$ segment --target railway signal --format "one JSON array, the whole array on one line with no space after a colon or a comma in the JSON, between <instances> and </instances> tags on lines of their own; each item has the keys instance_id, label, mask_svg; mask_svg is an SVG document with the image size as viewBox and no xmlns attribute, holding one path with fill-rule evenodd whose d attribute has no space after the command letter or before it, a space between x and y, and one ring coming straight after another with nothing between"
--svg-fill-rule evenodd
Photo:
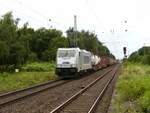
<instances>
[{"instance_id":1,"label":"railway signal","mask_svg":"<svg viewBox=\"0 0 150 113\"><path fill-rule=\"evenodd\" d=\"M124 58L128 58L127 57L126 53L127 51L126 47L123 47Z\"/></svg>"}]
</instances>

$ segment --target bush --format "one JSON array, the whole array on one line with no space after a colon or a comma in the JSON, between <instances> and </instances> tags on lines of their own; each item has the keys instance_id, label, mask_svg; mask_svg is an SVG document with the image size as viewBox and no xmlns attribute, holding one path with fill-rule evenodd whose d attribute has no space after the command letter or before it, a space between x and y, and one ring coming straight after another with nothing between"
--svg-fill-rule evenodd
<instances>
[{"instance_id":1,"label":"bush","mask_svg":"<svg viewBox=\"0 0 150 113\"><path fill-rule=\"evenodd\" d=\"M10 72L14 72L15 68L15 65L10 65L7 67L7 71Z\"/></svg>"},{"instance_id":2,"label":"bush","mask_svg":"<svg viewBox=\"0 0 150 113\"><path fill-rule=\"evenodd\" d=\"M139 99L140 100L138 100L143 112L146 113L150 113L150 91L146 91Z\"/></svg>"},{"instance_id":3,"label":"bush","mask_svg":"<svg viewBox=\"0 0 150 113\"><path fill-rule=\"evenodd\" d=\"M136 75L126 75L126 77L122 78L118 84L118 86L117 84L119 90L118 90L122 96L122 100L125 101L135 101L139 98L144 94L146 90L150 90L150 77L148 76L149 77L141 75L140 76Z\"/></svg>"},{"instance_id":4,"label":"bush","mask_svg":"<svg viewBox=\"0 0 150 113\"><path fill-rule=\"evenodd\" d=\"M121 74L121 76L119 76L119 82L117 84L117 96L118 98L116 104L118 101L119 109L121 104L122 107L123 105L121 113L123 111L125 111L131 109L134 111L137 111L134 113L150 113L150 66L146 65L138 64L133 64L128 62L123 65L123 70ZM126 108L127 103L131 104L130 103L134 104L134 107L131 108L131 106L127 107Z\"/></svg>"},{"instance_id":5,"label":"bush","mask_svg":"<svg viewBox=\"0 0 150 113\"><path fill-rule=\"evenodd\" d=\"M53 63L44 62L46 63L33 62L35 63L29 63L24 65L21 69L23 71L30 71L28 72L33 71L54 71L55 69L55 64Z\"/></svg>"}]
</instances>

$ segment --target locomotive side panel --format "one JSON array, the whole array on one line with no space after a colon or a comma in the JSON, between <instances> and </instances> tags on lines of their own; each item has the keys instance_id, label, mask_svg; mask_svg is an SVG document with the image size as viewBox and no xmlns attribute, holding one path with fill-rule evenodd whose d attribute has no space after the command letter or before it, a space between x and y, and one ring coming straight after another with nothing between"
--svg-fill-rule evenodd
<instances>
[{"instance_id":1,"label":"locomotive side panel","mask_svg":"<svg viewBox=\"0 0 150 113\"><path fill-rule=\"evenodd\" d=\"M81 50L79 54L79 60L80 68L79 66L80 71L86 70L84 71L91 69L92 69L91 60L91 53L84 50Z\"/></svg>"}]
</instances>

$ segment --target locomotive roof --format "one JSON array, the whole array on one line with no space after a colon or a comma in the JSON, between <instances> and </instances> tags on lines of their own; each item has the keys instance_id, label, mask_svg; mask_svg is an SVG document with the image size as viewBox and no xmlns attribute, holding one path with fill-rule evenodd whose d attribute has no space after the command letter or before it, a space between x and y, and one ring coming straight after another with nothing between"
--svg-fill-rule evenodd
<instances>
[{"instance_id":1,"label":"locomotive roof","mask_svg":"<svg viewBox=\"0 0 150 113\"><path fill-rule=\"evenodd\" d=\"M74 50L81 51L85 52L90 53L89 51L83 50L79 48L58 48L58 50Z\"/></svg>"},{"instance_id":2,"label":"locomotive roof","mask_svg":"<svg viewBox=\"0 0 150 113\"><path fill-rule=\"evenodd\" d=\"M58 50L76 50L80 51L80 49L78 48L58 48Z\"/></svg>"}]
</instances>

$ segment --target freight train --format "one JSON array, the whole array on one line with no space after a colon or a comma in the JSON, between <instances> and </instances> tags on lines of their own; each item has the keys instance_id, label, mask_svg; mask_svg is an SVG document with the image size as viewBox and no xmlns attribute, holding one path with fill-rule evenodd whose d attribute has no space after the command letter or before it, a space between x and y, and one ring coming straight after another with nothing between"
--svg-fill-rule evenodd
<instances>
[{"instance_id":1,"label":"freight train","mask_svg":"<svg viewBox=\"0 0 150 113\"><path fill-rule=\"evenodd\" d=\"M80 75L81 75L86 72L92 71L96 71L103 68L113 64L115 63L115 60L114 60L110 58L105 56L100 56L102 57L92 54L91 52L77 48L59 48L57 51L56 62L56 66L55 73L60 77L74 77Z\"/></svg>"}]
</instances>

